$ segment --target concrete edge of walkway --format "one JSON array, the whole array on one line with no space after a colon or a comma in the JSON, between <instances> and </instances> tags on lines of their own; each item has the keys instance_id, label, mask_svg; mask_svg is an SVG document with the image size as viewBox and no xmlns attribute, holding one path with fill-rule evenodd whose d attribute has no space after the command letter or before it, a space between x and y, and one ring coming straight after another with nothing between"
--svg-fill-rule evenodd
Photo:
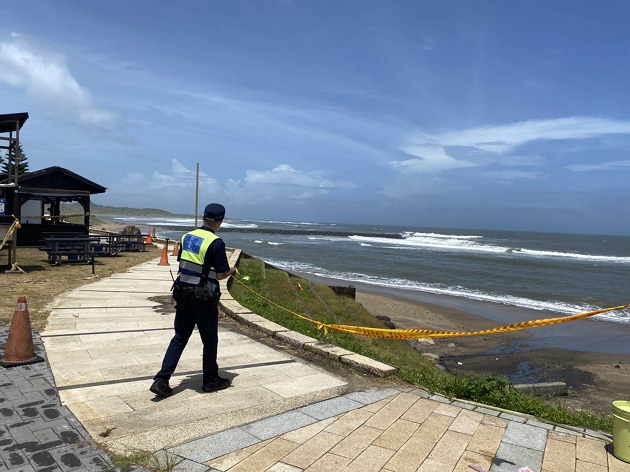
<instances>
[{"instance_id":1,"label":"concrete edge of walkway","mask_svg":"<svg viewBox=\"0 0 630 472\"><path fill-rule=\"evenodd\" d=\"M382 377L392 376L398 372L398 368L355 353L335 345L326 343L286 328L252 312L238 303L228 291L233 279L229 278L220 281L222 295L220 303L220 308L223 313L248 326L258 329L262 332L299 348L337 360L357 370ZM437 394L433 395L425 391L431 399L447 403L454 403L458 406L470 409L483 409L510 416L513 420L522 422L535 423L540 426L545 425L564 433L582 435L594 438L612 443L613 439L611 434L590 429L559 424L522 413L461 399L445 397ZM236 266L243 252L239 249L234 249L228 261L230 266ZM419 390L424 389L414 387Z\"/></svg>"},{"instance_id":2,"label":"concrete edge of walkway","mask_svg":"<svg viewBox=\"0 0 630 472\"><path fill-rule=\"evenodd\" d=\"M232 277L220 281L222 296L221 294L220 308L223 313L244 324L258 329L264 333L292 345L339 361L355 369L385 378L398 372L398 368L375 360L331 344L325 343L314 338L292 331L257 314L239 304L228 292L232 282ZM236 266L241 256L242 251L235 248L228 260L230 266Z\"/></svg>"}]
</instances>

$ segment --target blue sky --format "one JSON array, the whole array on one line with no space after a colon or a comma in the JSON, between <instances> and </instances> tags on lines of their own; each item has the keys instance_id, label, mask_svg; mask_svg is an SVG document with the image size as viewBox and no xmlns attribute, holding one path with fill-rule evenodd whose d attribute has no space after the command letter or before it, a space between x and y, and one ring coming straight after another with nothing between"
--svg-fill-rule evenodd
<instances>
[{"instance_id":1,"label":"blue sky","mask_svg":"<svg viewBox=\"0 0 630 472\"><path fill-rule=\"evenodd\" d=\"M200 165L199 206L214 200L224 203L231 218L614 234L630 235L630 10L626 1L376 1L372 0L126 1L3 0L0 27L0 113L29 112L20 137L32 171L57 164L109 188L105 194L92 197L97 204L158 208L179 213L194 214L196 164Z\"/></svg>"}]
</instances>

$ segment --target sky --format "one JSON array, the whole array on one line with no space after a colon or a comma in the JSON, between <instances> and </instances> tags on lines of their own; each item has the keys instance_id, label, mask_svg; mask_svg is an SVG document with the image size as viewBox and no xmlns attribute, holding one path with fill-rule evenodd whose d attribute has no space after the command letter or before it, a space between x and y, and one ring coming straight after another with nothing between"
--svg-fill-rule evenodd
<instances>
[{"instance_id":1,"label":"sky","mask_svg":"<svg viewBox=\"0 0 630 472\"><path fill-rule=\"evenodd\" d=\"M0 113L30 113L19 137L31 171L60 165L108 189L91 198L96 204L167 210L174 213L195 214L198 164L198 206L220 201L227 207L227 218L288 221L630 235L630 10L625 0L582 1L372 0L188 0L184 3L160 0L3 0L0 27Z\"/></svg>"}]
</instances>

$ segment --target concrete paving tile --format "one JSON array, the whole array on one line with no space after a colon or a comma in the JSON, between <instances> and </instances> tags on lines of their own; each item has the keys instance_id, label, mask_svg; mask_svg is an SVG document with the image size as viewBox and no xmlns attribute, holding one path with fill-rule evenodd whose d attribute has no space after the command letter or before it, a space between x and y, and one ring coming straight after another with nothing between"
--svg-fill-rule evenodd
<instances>
[{"instance_id":1,"label":"concrete paving tile","mask_svg":"<svg viewBox=\"0 0 630 472\"><path fill-rule=\"evenodd\" d=\"M500 412L496 410L482 406L479 406L474 410L485 415L492 416L499 416Z\"/></svg>"},{"instance_id":2,"label":"concrete paving tile","mask_svg":"<svg viewBox=\"0 0 630 472\"><path fill-rule=\"evenodd\" d=\"M168 452L196 462L202 463L257 443L261 440L251 435L239 428L234 428L229 430L192 441L167 449Z\"/></svg>"},{"instance_id":3,"label":"concrete paving tile","mask_svg":"<svg viewBox=\"0 0 630 472\"><path fill-rule=\"evenodd\" d=\"M178 443L190 438L194 431L193 425L197 422L211 422L211 424L201 430L207 434L208 429L221 422L222 418L237 411L249 408L256 408L262 411L261 405L268 404L278 398L264 389L250 389L243 391L229 389L209 394L200 394L183 401L174 396L166 399L155 401L152 394L146 389L146 402L153 404L152 408L137 410L133 413L123 414L100 419L87 420L83 423L89 431L98 433L102 431L103 425L116 428L109 437L113 440L119 438L120 434L133 435L142 435L156 430L156 435L166 437L173 428L177 429L181 425L186 425L190 431L182 435L180 439L170 445Z\"/></svg>"},{"instance_id":4,"label":"concrete paving tile","mask_svg":"<svg viewBox=\"0 0 630 472\"><path fill-rule=\"evenodd\" d=\"M465 451L460 459L454 467L453 472L469 472L472 470L468 465L476 465L485 469L489 471L492 464L492 459L494 456L494 454L490 456L484 455L474 452L468 450Z\"/></svg>"},{"instance_id":5,"label":"concrete paving tile","mask_svg":"<svg viewBox=\"0 0 630 472\"><path fill-rule=\"evenodd\" d=\"M317 342L317 339L292 331L285 331L276 333L275 337L280 340L300 347L306 344L312 344Z\"/></svg>"},{"instance_id":6,"label":"concrete paving tile","mask_svg":"<svg viewBox=\"0 0 630 472\"><path fill-rule=\"evenodd\" d=\"M264 321L254 322L252 326L264 333L272 336L278 333L287 331L287 328L273 322L266 320Z\"/></svg>"},{"instance_id":7,"label":"concrete paving tile","mask_svg":"<svg viewBox=\"0 0 630 472\"><path fill-rule=\"evenodd\" d=\"M383 363L358 354L352 354L350 355L345 355L340 357L340 361L353 367L373 374L382 377L390 376L396 373L398 369L394 366Z\"/></svg>"},{"instance_id":8,"label":"concrete paving tile","mask_svg":"<svg viewBox=\"0 0 630 472\"><path fill-rule=\"evenodd\" d=\"M547 430L525 424L510 422L507 427L503 438L503 442L532 449L539 451L544 451L548 434Z\"/></svg>"},{"instance_id":9,"label":"concrete paving tile","mask_svg":"<svg viewBox=\"0 0 630 472\"><path fill-rule=\"evenodd\" d=\"M204 462L204 464L212 468L221 472L225 472L226 471L272 441L273 440L267 440L252 445L221 456L217 458Z\"/></svg>"},{"instance_id":10,"label":"concrete paving tile","mask_svg":"<svg viewBox=\"0 0 630 472\"><path fill-rule=\"evenodd\" d=\"M568 434L563 432L555 431L550 431L548 434L548 439L553 439L555 440L567 442L572 444L576 444L577 440L577 436L573 434Z\"/></svg>"},{"instance_id":11,"label":"concrete paving tile","mask_svg":"<svg viewBox=\"0 0 630 472\"><path fill-rule=\"evenodd\" d=\"M372 417L373 413L361 409L352 411L336 419L332 424L325 428L325 431L342 436L346 436L365 423L368 419Z\"/></svg>"},{"instance_id":12,"label":"concrete paving tile","mask_svg":"<svg viewBox=\"0 0 630 472\"><path fill-rule=\"evenodd\" d=\"M353 392L346 395L346 397L354 401L356 401L365 405L371 405L382 400L391 400L393 396L401 392L397 390L393 389L375 389L371 390L357 392Z\"/></svg>"},{"instance_id":13,"label":"concrete paving tile","mask_svg":"<svg viewBox=\"0 0 630 472\"><path fill-rule=\"evenodd\" d=\"M284 398L288 398L325 389L339 387L347 384L346 382L326 374L315 374L291 380L265 384L264 387Z\"/></svg>"},{"instance_id":14,"label":"concrete paving tile","mask_svg":"<svg viewBox=\"0 0 630 472\"><path fill-rule=\"evenodd\" d=\"M354 459L376 439L382 432L382 430L364 425L349 434L329 452L351 459Z\"/></svg>"},{"instance_id":15,"label":"concrete paving tile","mask_svg":"<svg viewBox=\"0 0 630 472\"><path fill-rule=\"evenodd\" d=\"M363 406L361 403L351 400L344 396L345 397L340 397L334 398L300 408L299 411L320 420L336 416L361 407Z\"/></svg>"},{"instance_id":16,"label":"concrete paving tile","mask_svg":"<svg viewBox=\"0 0 630 472\"><path fill-rule=\"evenodd\" d=\"M575 472L608 472L608 467L579 460L577 460L576 463Z\"/></svg>"},{"instance_id":17,"label":"concrete paving tile","mask_svg":"<svg viewBox=\"0 0 630 472\"><path fill-rule=\"evenodd\" d=\"M334 434L322 431L294 450L283 458L283 462L302 469L307 468L328 452L344 438Z\"/></svg>"},{"instance_id":18,"label":"concrete paving tile","mask_svg":"<svg viewBox=\"0 0 630 472\"><path fill-rule=\"evenodd\" d=\"M46 350L47 356L52 352L62 351L83 350L85 349L85 345L81 342L79 336L75 335L67 336L54 336L46 337L42 334L42 340Z\"/></svg>"},{"instance_id":19,"label":"concrete paving tile","mask_svg":"<svg viewBox=\"0 0 630 472\"><path fill-rule=\"evenodd\" d=\"M387 463L394 453L394 451L374 445L371 445L366 449L344 469L344 472L376 472L381 470L385 463Z\"/></svg>"},{"instance_id":20,"label":"concrete paving tile","mask_svg":"<svg viewBox=\"0 0 630 472\"><path fill-rule=\"evenodd\" d=\"M280 461L288 454L295 449L298 445L289 441L280 439L276 439L254 453L247 458L230 469L230 472L243 472L264 471L276 463Z\"/></svg>"},{"instance_id":21,"label":"concrete paving tile","mask_svg":"<svg viewBox=\"0 0 630 472\"><path fill-rule=\"evenodd\" d=\"M173 466L172 471L175 472L208 472L209 468L202 464L185 459L178 462ZM169 463L165 463L164 466L167 467Z\"/></svg>"},{"instance_id":22,"label":"concrete paving tile","mask_svg":"<svg viewBox=\"0 0 630 472\"><path fill-rule=\"evenodd\" d=\"M449 428L450 430L470 435L473 435L481 423L483 416L482 414L467 410L460 410L460 412L455 419Z\"/></svg>"},{"instance_id":23,"label":"concrete paving tile","mask_svg":"<svg viewBox=\"0 0 630 472\"><path fill-rule=\"evenodd\" d=\"M435 411L440 404L421 398L411 406L401 417L402 419L414 422L421 424Z\"/></svg>"},{"instance_id":24,"label":"concrete paving tile","mask_svg":"<svg viewBox=\"0 0 630 472\"><path fill-rule=\"evenodd\" d=\"M391 397L376 401L373 403L367 404L364 408L363 406L363 410L373 413L377 412L390 402L396 396L391 396ZM347 395L348 397L354 399L354 398L352 393Z\"/></svg>"},{"instance_id":25,"label":"concrete paving tile","mask_svg":"<svg viewBox=\"0 0 630 472\"><path fill-rule=\"evenodd\" d=\"M542 465L543 453L540 451L507 443L501 444L493 461L491 472L513 472L523 467L528 467L534 471L540 470Z\"/></svg>"},{"instance_id":26,"label":"concrete paving tile","mask_svg":"<svg viewBox=\"0 0 630 472\"><path fill-rule=\"evenodd\" d=\"M414 434L406 443L401 446L384 466L385 469L397 472L414 472L426 458L436 444L434 442L423 440Z\"/></svg>"},{"instance_id":27,"label":"concrete paving tile","mask_svg":"<svg viewBox=\"0 0 630 472\"><path fill-rule=\"evenodd\" d=\"M402 416L413 404L420 400L418 397L407 393L401 393L392 399L392 401L376 412L372 418L366 422L366 425L381 429L386 429Z\"/></svg>"},{"instance_id":28,"label":"concrete paving tile","mask_svg":"<svg viewBox=\"0 0 630 472\"><path fill-rule=\"evenodd\" d=\"M464 434L448 430L439 440L429 455L429 459L453 466L455 466L466 449L472 437L471 435Z\"/></svg>"},{"instance_id":29,"label":"concrete paving tile","mask_svg":"<svg viewBox=\"0 0 630 472\"><path fill-rule=\"evenodd\" d=\"M338 359L344 355L351 355L352 352L338 346L332 344L326 343L319 341L314 342L316 343L306 343L303 347L308 351L323 354L328 357L334 359Z\"/></svg>"},{"instance_id":30,"label":"concrete paving tile","mask_svg":"<svg viewBox=\"0 0 630 472\"><path fill-rule=\"evenodd\" d=\"M435 412L446 416L450 416L454 418L458 416L462 410L461 408L453 406L452 404L441 404L436 408Z\"/></svg>"},{"instance_id":31,"label":"concrete paving tile","mask_svg":"<svg viewBox=\"0 0 630 472\"><path fill-rule=\"evenodd\" d=\"M331 374L323 370L310 365L299 362L295 362L271 366L274 370L275 369L283 375L295 379L311 375L320 374L331 375ZM288 357L284 360L291 360Z\"/></svg>"},{"instance_id":32,"label":"concrete paving tile","mask_svg":"<svg viewBox=\"0 0 630 472\"><path fill-rule=\"evenodd\" d=\"M313 424L288 432L281 436L281 438L300 444L304 443L325 429L330 425L338 419L334 417L331 417Z\"/></svg>"},{"instance_id":33,"label":"concrete paving tile","mask_svg":"<svg viewBox=\"0 0 630 472\"><path fill-rule=\"evenodd\" d=\"M542 468L545 469L553 470L557 472L574 472L576 457L576 449L575 445L567 442L552 439L548 439L544 452Z\"/></svg>"},{"instance_id":34,"label":"concrete paving tile","mask_svg":"<svg viewBox=\"0 0 630 472\"><path fill-rule=\"evenodd\" d=\"M233 385L239 388L249 388L259 386L273 385L285 382L292 381L292 378L283 374L280 370L276 369L272 366L265 366L261 367L255 367L244 369L239 369L238 374L233 380Z\"/></svg>"},{"instance_id":35,"label":"concrete paving tile","mask_svg":"<svg viewBox=\"0 0 630 472\"><path fill-rule=\"evenodd\" d=\"M467 451L480 454L480 455L493 457L496 453L499 447L505 431L504 429L495 426L480 424L473 436L467 447Z\"/></svg>"},{"instance_id":36,"label":"concrete paving tile","mask_svg":"<svg viewBox=\"0 0 630 472\"><path fill-rule=\"evenodd\" d=\"M434 444L437 443L442 436L448 429L455 418L450 417L433 413L422 423L414 435L423 440L428 441Z\"/></svg>"},{"instance_id":37,"label":"concrete paving tile","mask_svg":"<svg viewBox=\"0 0 630 472\"><path fill-rule=\"evenodd\" d=\"M547 429L547 430L551 431L554 429L554 425L540 421L536 419L527 419L525 423L529 425L535 426L541 428Z\"/></svg>"},{"instance_id":38,"label":"concrete paving tile","mask_svg":"<svg viewBox=\"0 0 630 472\"><path fill-rule=\"evenodd\" d=\"M419 388L412 388L407 392L409 393L420 397L421 398L428 399L431 395L426 390Z\"/></svg>"},{"instance_id":39,"label":"concrete paving tile","mask_svg":"<svg viewBox=\"0 0 630 472\"><path fill-rule=\"evenodd\" d=\"M267 418L302 406L309 401L310 396L303 398L296 398L288 400L278 399L278 401L263 402L244 408L235 409L192 421L179 422L166 427L148 430L140 428L130 434L123 437L115 437L107 441L108 447L118 451L122 450L131 451L138 449L147 450L157 450L163 448L169 448L181 443L194 440L226 430L255 422L263 418ZM134 424L143 425L139 417ZM204 394L205 397L211 397L215 394ZM99 430L95 429L94 433L98 434Z\"/></svg>"},{"instance_id":40,"label":"concrete paving tile","mask_svg":"<svg viewBox=\"0 0 630 472\"><path fill-rule=\"evenodd\" d=\"M330 453L327 453L310 466L305 472L338 472L344 470L347 466L352 460L351 459L334 454Z\"/></svg>"},{"instance_id":41,"label":"concrete paving tile","mask_svg":"<svg viewBox=\"0 0 630 472\"><path fill-rule=\"evenodd\" d=\"M577 460L605 466L607 466L608 462L607 453L605 447L605 443L586 438L577 437L576 446L576 456Z\"/></svg>"},{"instance_id":42,"label":"concrete paving tile","mask_svg":"<svg viewBox=\"0 0 630 472\"><path fill-rule=\"evenodd\" d=\"M506 413L502 412L499 416L504 419L518 423L525 423L526 419L526 418L519 416L515 414Z\"/></svg>"},{"instance_id":43,"label":"concrete paving tile","mask_svg":"<svg viewBox=\"0 0 630 472\"><path fill-rule=\"evenodd\" d=\"M429 397L430 401L431 400L446 404L451 404L452 402L452 400L448 398L441 395L434 394Z\"/></svg>"},{"instance_id":44,"label":"concrete paving tile","mask_svg":"<svg viewBox=\"0 0 630 472\"><path fill-rule=\"evenodd\" d=\"M301 472L304 470L300 468L299 468L286 464L282 462L279 462L269 467L266 472Z\"/></svg>"},{"instance_id":45,"label":"concrete paving tile","mask_svg":"<svg viewBox=\"0 0 630 472\"><path fill-rule=\"evenodd\" d=\"M426 459L420 466L417 470L419 472L452 472L454 467L447 464L435 461L430 459Z\"/></svg>"},{"instance_id":46,"label":"concrete paving tile","mask_svg":"<svg viewBox=\"0 0 630 472\"><path fill-rule=\"evenodd\" d=\"M387 429L374 441L374 445L386 448L391 450L396 451L406 443L419 427L417 423L400 419L395 422Z\"/></svg>"},{"instance_id":47,"label":"concrete paving tile","mask_svg":"<svg viewBox=\"0 0 630 472\"><path fill-rule=\"evenodd\" d=\"M482 424L494 426L499 427L505 429L509 423L507 419L497 417L495 416L484 414L484 417L482 421Z\"/></svg>"},{"instance_id":48,"label":"concrete paving tile","mask_svg":"<svg viewBox=\"0 0 630 472\"><path fill-rule=\"evenodd\" d=\"M113 416L124 413L132 413L134 410L118 396L111 397L80 403L73 405L72 411L79 420L82 421L90 420L96 418L104 418L108 416Z\"/></svg>"},{"instance_id":49,"label":"concrete paving tile","mask_svg":"<svg viewBox=\"0 0 630 472\"><path fill-rule=\"evenodd\" d=\"M88 368L84 368L82 369L71 370L65 369L59 369L55 375L55 382L57 387L64 387L86 383L102 382L105 380L102 374L99 370L95 370Z\"/></svg>"},{"instance_id":50,"label":"concrete paving tile","mask_svg":"<svg viewBox=\"0 0 630 472\"><path fill-rule=\"evenodd\" d=\"M474 410L478 407L476 405L467 403L463 401L459 400L454 400L451 404L452 406L468 410Z\"/></svg>"},{"instance_id":51,"label":"concrete paving tile","mask_svg":"<svg viewBox=\"0 0 630 472\"><path fill-rule=\"evenodd\" d=\"M242 429L249 434L262 440L268 439L272 437L279 436L287 432L315 423L315 419L297 411L288 411L288 412L258 421L248 425L243 426Z\"/></svg>"}]
</instances>

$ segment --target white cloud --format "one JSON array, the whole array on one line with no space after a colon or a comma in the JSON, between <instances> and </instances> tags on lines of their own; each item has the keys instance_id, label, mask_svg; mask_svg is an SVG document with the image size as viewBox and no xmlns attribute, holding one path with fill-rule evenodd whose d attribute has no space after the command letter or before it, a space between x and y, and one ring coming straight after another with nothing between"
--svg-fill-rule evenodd
<instances>
[{"instance_id":1,"label":"white cloud","mask_svg":"<svg viewBox=\"0 0 630 472\"><path fill-rule=\"evenodd\" d=\"M479 127L433 134L420 132L411 137L410 144L401 148L406 153L421 158L404 161L395 161L391 163L398 170L417 173L428 172L440 172L458 168L500 163L509 166L536 164L536 158L524 160L522 156L512 156L511 153L519 147L537 141L566 140L581 140L619 134L630 135L630 122L588 117L570 117L545 120L533 120L501 125ZM452 156L455 149L467 149L465 155L471 160L459 160ZM572 170L582 170L578 165Z\"/></svg>"},{"instance_id":2,"label":"white cloud","mask_svg":"<svg viewBox=\"0 0 630 472\"><path fill-rule=\"evenodd\" d=\"M465 161L459 161L447 155L444 148L435 146L409 146L403 149L406 153L419 157L417 158L401 161L394 161L390 163L394 168L404 173L440 172L446 170L465 167L472 167L478 165L471 162Z\"/></svg>"},{"instance_id":3,"label":"white cloud","mask_svg":"<svg viewBox=\"0 0 630 472\"><path fill-rule=\"evenodd\" d=\"M418 134L415 139L420 143L432 144L444 146L471 146L479 149L496 153L506 153L521 145L534 141L545 140L585 139L612 134L630 134L630 122L588 117L572 117L566 118L543 120L532 120L503 125L478 127L460 131L454 131L436 135L424 134Z\"/></svg>"},{"instance_id":4,"label":"white cloud","mask_svg":"<svg viewBox=\"0 0 630 472\"><path fill-rule=\"evenodd\" d=\"M255 205L267 202L289 199L293 201L311 201L326 195L334 189L355 189L357 185L346 181L333 181L323 178L318 171L310 173L294 169L288 165L284 164L267 171L248 170L242 180L229 179L223 184L202 171L199 175L199 201L229 201L231 205ZM151 206L151 201L159 195L159 200L169 202L171 208L189 206L194 199L196 184L196 171L187 168L174 158L169 173L154 172L148 175L140 173L129 173L119 182L107 190L112 199L125 197L135 202L134 206L141 204Z\"/></svg>"},{"instance_id":5,"label":"white cloud","mask_svg":"<svg viewBox=\"0 0 630 472\"><path fill-rule=\"evenodd\" d=\"M244 181L246 186L287 186L302 187L314 189L331 189L338 188L349 189L356 188L355 184L345 181L331 181L323 178L317 173L309 173L293 169L289 164L282 164L268 171L247 170Z\"/></svg>"},{"instance_id":6,"label":"white cloud","mask_svg":"<svg viewBox=\"0 0 630 472\"><path fill-rule=\"evenodd\" d=\"M124 177L120 183L111 188L112 192L137 193L141 193L154 194L158 191L162 192L170 189L190 191L194 192L196 185L196 171L191 170L182 165L177 159L172 159L171 174L166 174L155 171L148 176L140 173L129 173ZM199 187L202 192L211 191L216 192L221 190L221 185L214 179L210 177L205 172L200 172L199 177Z\"/></svg>"},{"instance_id":7,"label":"white cloud","mask_svg":"<svg viewBox=\"0 0 630 472\"><path fill-rule=\"evenodd\" d=\"M116 115L97 106L94 102L89 91L78 83L67 65L63 56L43 46L30 41L22 36L13 34L10 40L0 41L0 80L14 87L23 88L30 98L47 106L57 115L63 116L70 120L89 126L111 128L115 123Z\"/></svg>"},{"instance_id":8,"label":"white cloud","mask_svg":"<svg viewBox=\"0 0 630 472\"><path fill-rule=\"evenodd\" d=\"M496 171L481 172L480 175L494 180L509 181L518 180L535 180L544 177L544 174L537 172L531 172L515 170L498 170Z\"/></svg>"},{"instance_id":9,"label":"white cloud","mask_svg":"<svg viewBox=\"0 0 630 472\"><path fill-rule=\"evenodd\" d=\"M630 167L630 160L623 161L614 161L596 164L582 164L570 165L565 168L576 172L591 171L600 171L615 170L621 168Z\"/></svg>"}]
</instances>

